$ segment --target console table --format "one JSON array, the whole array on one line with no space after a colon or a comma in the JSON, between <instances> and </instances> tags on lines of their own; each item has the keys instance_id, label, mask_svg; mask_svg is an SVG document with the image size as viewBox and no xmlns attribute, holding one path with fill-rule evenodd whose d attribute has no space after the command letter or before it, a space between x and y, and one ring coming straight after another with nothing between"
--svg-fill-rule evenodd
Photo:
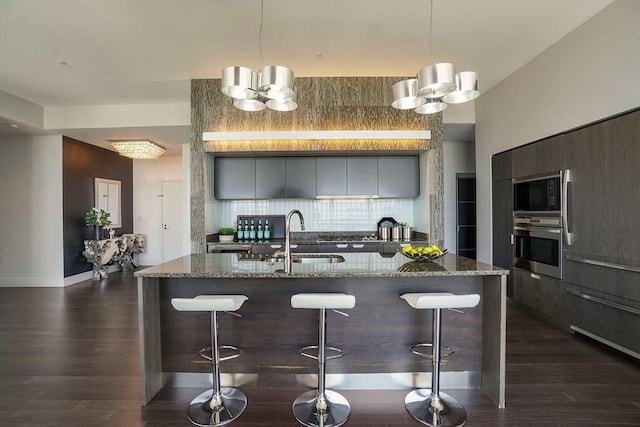
<instances>
[{"instance_id":1,"label":"console table","mask_svg":"<svg viewBox=\"0 0 640 427\"><path fill-rule=\"evenodd\" d=\"M120 271L129 271L138 266L133 259L134 254L144 252L145 246L145 236L142 234L124 234L121 236L98 240L85 240L83 254L89 263L93 263L93 271L92 280L100 280L108 277L107 265L118 264Z\"/></svg>"}]
</instances>

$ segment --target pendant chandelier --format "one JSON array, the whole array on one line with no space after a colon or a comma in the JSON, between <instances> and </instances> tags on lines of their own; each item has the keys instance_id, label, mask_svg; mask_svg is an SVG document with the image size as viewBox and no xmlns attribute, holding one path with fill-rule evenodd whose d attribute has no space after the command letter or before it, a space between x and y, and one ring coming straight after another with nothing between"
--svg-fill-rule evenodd
<instances>
[{"instance_id":1,"label":"pendant chandelier","mask_svg":"<svg viewBox=\"0 0 640 427\"><path fill-rule=\"evenodd\" d=\"M434 63L420 70L416 78L403 80L393 85L394 100L391 107L398 109L412 109L419 114L433 114L444 110L450 104L463 103L474 99L479 96L477 72L469 71L456 73L454 64L448 63L438 63ZM433 0L430 0L429 45L431 55L433 59L432 46Z\"/></svg>"},{"instance_id":2,"label":"pendant chandelier","mask_svg":"<svg viewBox=\"0 0 640 427\"><path fill-rule=\"evenodd\" d=\"M277 65L261 66L258 73L246 67L238 66L230 66L223 69L221 80L221 92L233 99L233 106L244 111L261 111L267 108L278 111L291 111L297 109L298 105L294 88L294 72L286 67ZM261 0L259 39L259 50L261 61L263 63L262 42L262 33L264 10L264 0Z\"/></svg>"}]
</instances>

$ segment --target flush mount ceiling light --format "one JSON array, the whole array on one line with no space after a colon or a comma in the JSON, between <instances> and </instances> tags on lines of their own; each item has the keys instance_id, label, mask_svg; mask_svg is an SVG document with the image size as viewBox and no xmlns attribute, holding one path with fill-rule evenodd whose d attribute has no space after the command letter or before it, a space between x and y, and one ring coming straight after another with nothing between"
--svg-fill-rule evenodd
<instances>
[{"instance_id":1,"label":"flush mount ceiling light","mask_svg":"<svg viewBox=\"0 0 640 427\"><path fill-rule=\"evenodd\" d=\"M412 109L419 114L433 114L445 110L448 104L463 103L474 99L479 96L477 72L469 71L456 73L454 64L448 63L438 63L434 63L420 70L416 78L403 80L393 85L394 100L391 107L398 109ZM430 0L429 43L431 58L433 58L432 45L433 0Z\"/></svg>"},{"instance_id":2,"label":"flush mount ceiling light","mask_svg":"<svg viewBox=\"0 0 640 427\"><path fill-rule=\"evenodd\" d=\"M116 151L122 156L134 159L156 159L165 152L164 148L148 140L120 140L116 141L110 141L111 144Z\"/></svg>"},{"instance_id":3,"label":"flush mount ceiling light","mask_svg":"<svg viewBox=\"0 0 640 427\"><path fill-rule=\"evenodd\" d=\"M238 66L230 66L223 69L221 80L221 92L233 99L233 106L244 111L261 111L267 108L278 111L294 111L298 106L294 89L294 72L286 67L277 65L261 66L258 73L246 67ZM262 31L264 11L264 0L261 1L259 40L259 50L261 61L263 63L262 42Z\"/></svg>"}]
</instances>

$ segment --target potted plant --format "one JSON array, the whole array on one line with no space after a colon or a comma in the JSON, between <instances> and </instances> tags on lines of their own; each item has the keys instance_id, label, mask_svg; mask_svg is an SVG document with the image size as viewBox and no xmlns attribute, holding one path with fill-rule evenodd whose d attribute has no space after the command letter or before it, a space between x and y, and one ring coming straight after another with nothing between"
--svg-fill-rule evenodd
<instances>
[{"instance_id":1,"label":"potted plant","mask_svg":"<svg viewBox=\"0 0 640 427\"><path fill-rule=\"evenodd\" d=\"M224 241L233 241L234 237L235 230L233 228L229 227L223 227L221 228L220 228L218 233L219 241L223 242Z\"/></svg>"},{"instance_id":2,"label":"potted plant","mask_svg":"<svg viewBox=\"0 0 640 427\"><path fill-rule=\"evenodd\" d=\"M110 213L105 211L105 210L95 207L85 213L85 224L89 227L95 227L95 240L100 240L100 228L108 227L111 223L110 217Z\"/></svg>"}]
</instances>

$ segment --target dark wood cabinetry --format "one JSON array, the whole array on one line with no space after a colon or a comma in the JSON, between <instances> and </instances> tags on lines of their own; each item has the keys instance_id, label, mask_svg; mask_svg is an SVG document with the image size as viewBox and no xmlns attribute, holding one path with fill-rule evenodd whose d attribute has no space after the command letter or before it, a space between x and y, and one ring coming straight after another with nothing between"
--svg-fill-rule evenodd
<instances>
[{"instance_id":1,"label":"dark wood cabinetry","mask_svg":"<svg viewBox=\"0 0 640 427\"><path fill-rule=\"evenodd\" d=\"M564 149L564 167L569 170L571 179L568 190L568 229L572 236L570 245L565 244L566 253L588 254L600 260L604 257L617 259L624 264L624 260L640 261L640 223L638 219L640 208L640 112L635 112L580 129L567 134Z\"/></svg>"},{"instance_id":2,"label":"dark wood cabinetry","mask_svg":"<svg viewBox=\"0 0 640 427\"><path fill-rule=\"evenodd\" d=\"M569 179L565 195L567 206L565 231L569 232L569 239L564 239L562 282L542 276L532 278L531 273L517 269L513 271L513 298L559 324L569 325L572 329L640 358L640 254L638 213L640 204L640 110L636 110L519 148L511 151L513 178L561 170L568 171ZM508 156L503 153L493 158L493 264L508 267L512 247L506 238L512 226L512 192L506 175Z\"/></svg>"},{"instance_id":3,"label":"dark wood cabinetry","mask_svg":"<svg viewBox=\"0 0 640 427\"><path fill-rule=\"evenodd\" d=\"M562 169L563 165L562 155L563 151L563 135L558 135L525 146L514 149L512 153L512 176L515 178L541 174Z\"/></svg>"},{"instance_id":4,"label":"dark wood cabinetry","mask_svg":"<svg viewBox=\"0 0 640 427\"><path fill-rule=\"evenodd\" d=\"M563 296L563 285L561 281L519 269L513 269L514 282L516 285L513 290L514 292L513 299L547 316L550 321L562 326L566 326L566 321L564 313Z\"/></svg>"},{"instance_id":5,"label":"dark wood cabinetry","mask_svg":"<svg viewBox=\"0 0 640 427\"><path fill-rule=\"evenodd\" d=\"M511 270L513 263L513 248L512 243L513 221L512 212L513 208L512 180L500 180L492 183L492 188L493 198L492 203L493 215L492 220L493 238L493 265L502 267ZM507 295L513 298L513 278L510 274L507 279Z\"/></svg>"}]
</instances>

